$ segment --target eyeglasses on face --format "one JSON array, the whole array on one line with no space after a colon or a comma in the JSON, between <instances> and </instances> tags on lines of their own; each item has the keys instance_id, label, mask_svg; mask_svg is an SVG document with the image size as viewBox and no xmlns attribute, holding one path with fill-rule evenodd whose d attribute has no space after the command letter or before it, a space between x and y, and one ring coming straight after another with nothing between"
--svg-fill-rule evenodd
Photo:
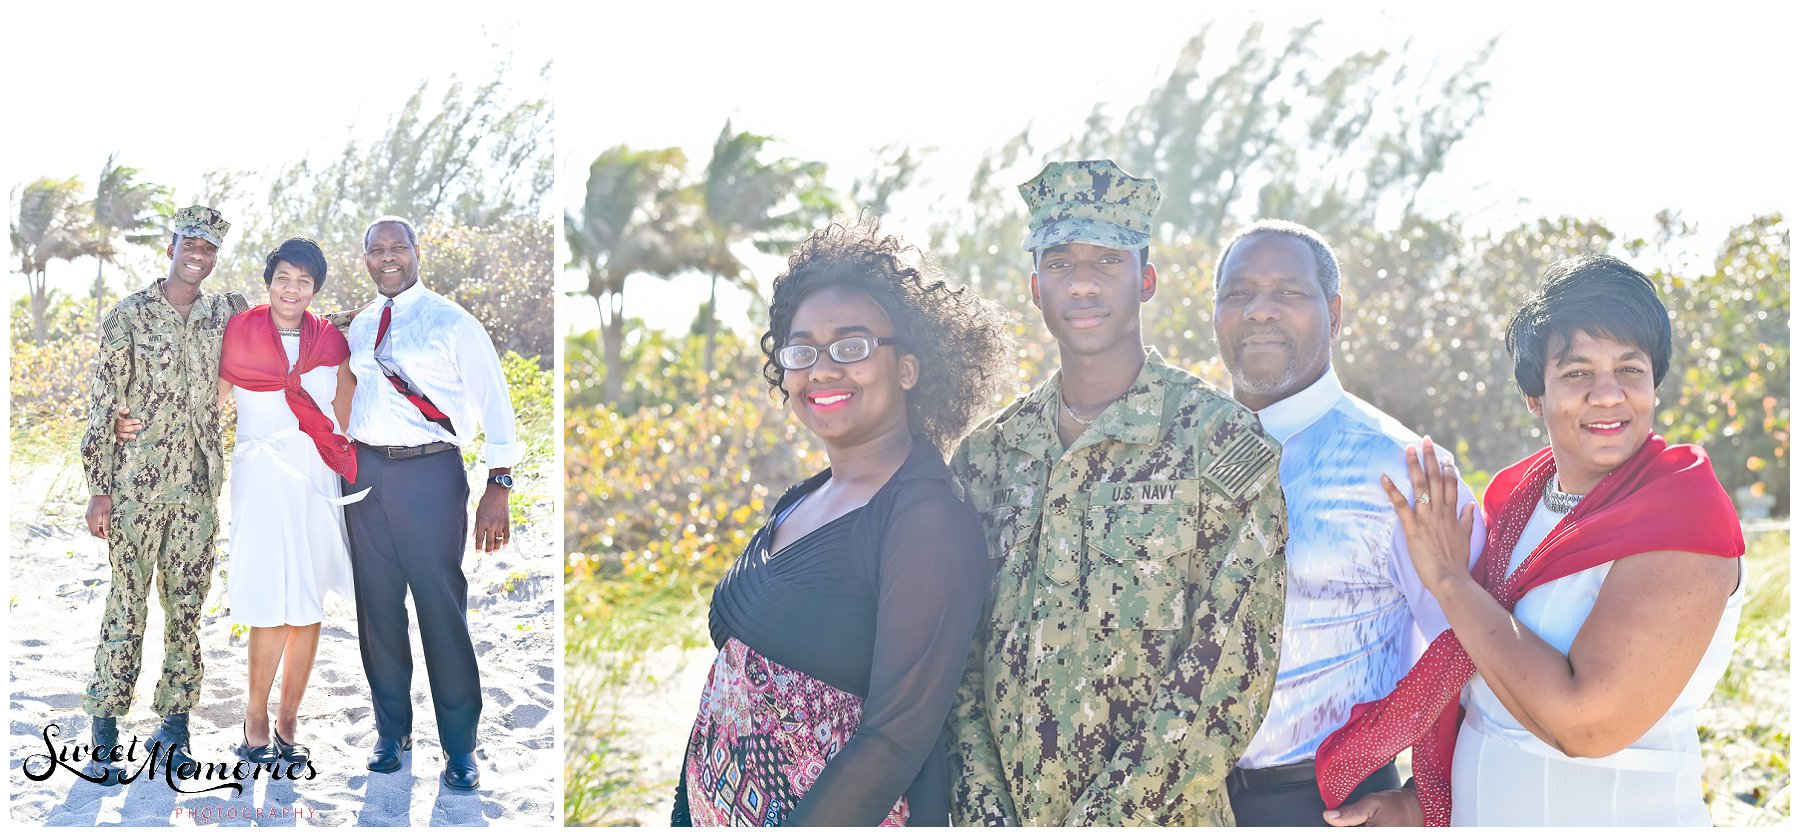
<instances>
[{"instance_id":1,"label":"eyeglasses on face","mask_svg":"<svg viewBox=\"0 0 1800 837\"><path fill-rule=\"evenodd\" d=\"M868 358L877 346L898 346L902 342L897 338L878 338L856 336L844 338L830 344L825 348L832 360L841 364L853 363ZM784 346L776 354L777 363L785 370L796 371L812 367L817 362L820 352L819 347L801 344Z\"/></svg>"}]
</instances>

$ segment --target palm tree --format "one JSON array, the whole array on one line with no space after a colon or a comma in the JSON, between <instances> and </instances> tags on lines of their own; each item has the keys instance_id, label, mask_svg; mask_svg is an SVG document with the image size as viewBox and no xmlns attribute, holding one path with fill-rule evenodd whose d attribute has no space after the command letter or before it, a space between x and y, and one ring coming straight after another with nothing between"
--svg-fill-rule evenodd
<instances>
[{"instance_id":1,"label":"palm tree","mask_svg":"<svg viewBox=\"0 0 1800 837\"><path fill-rule=\"evenodd\" d=\"M139 169L117 165L115 153L108 157L95 188L95 195L91 205L92 225L88 250L97 260L97 272L92 290L95 304L96 323L103 313L105 285L103 268L109 263L117 264L119 252L115 240L121 235L128 244L159 246L163 240L162 226L158 219L171 215L170 190L165 186L138 181Z\"/></svg>"},{"instance_id":2,"label":"palm tree","mask_svg":"<svg viewBox=\"0 0 1800 837\"><path fill-rule=\"evenodd\" d=\"M706 378L710 382L714 366L717 290L720 279L758 295L754 279L742 261L733 252L733 247L746 242L764 253L779 253L789 249L821 219L837 208L823 184L825 163L784 158L765 163L757 158L771 137L744 132L735 134L728 119L716 140L703 182L701 201L706 241L703 266L710 278L709 299L704 316Z\"/></svg>"},{"instance_id":3,"label":"palm tree","mask_svg":"<svg viewBox=\"0 0 1800 837\"><path fill-rule=\"evenodd\" d=\"M45 274L49 262L56 259L72 260L86 254L89 237L79 196L83 186L78 176L65 179L40 178L24 186L17 199L18 213L10 225L10 238L14 251L20 258L20 270L27 277L33 321L33 341L41 344L46 339L48 300Z\"/></svg>"},{"instance_id":4,"label":"palm tree","mask_svg":"<svg viewBox=\"0 0 1800 837\"><path fill-rule=\"evenodd\" d=\"M698 261L692 233L696 221L691 190L684 182L685 156L677 147L638 151L621 144L602 153L590 166L586 195L580 214L566 214L565 226L572 257L570 266L586 270L589 282L585 293L593 298L600 312L606 377L601 391L606 404L617 405L623 396L623 295L626 278L638 274L667 278L696 266Z\"/></svg>"}]
</instances>

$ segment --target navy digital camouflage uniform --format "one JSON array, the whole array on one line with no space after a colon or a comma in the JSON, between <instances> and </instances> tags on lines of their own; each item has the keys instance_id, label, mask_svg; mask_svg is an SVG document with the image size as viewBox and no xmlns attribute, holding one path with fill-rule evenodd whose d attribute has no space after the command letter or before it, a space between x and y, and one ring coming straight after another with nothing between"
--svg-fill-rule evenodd
<instances>
[{"instance_id":1,"label":"navy digital camouflage uniform","mask_svg":"<svg viewBox=\"0 0 1800 837\"><path fill-rule=\"evenodd\" d=\"M978 427L953 456L952 467L981 514L996 572L987 613L950 716L954 816L959 825L1233 825L1224 779L1263 719L1275 680L1285 594L1285 505L1277 476L1279 450L1249 411L1196 376L1167 364L1152 349L1136 379L1065 451L1057 432L1061 373ZM1120 222L1076 207L1059 215L1035 202L1028 250L1078 240L1125 248L1144 245L1149 213ZM1076 205L1117 188L1127 204L1154 206L1155 190L1104 161L1052 165L1021 192L1051 180L1079 190ZM1056 202L1054 187L1038 195Z\"/></svg>"},{"instance_id":2,"label":"navy digital camouflage uniform","mask_svg":"<svg viewBox=\"0 0 1800 837\"><path fill-rule=\"evenodd\" d=\"M1273 689L1285 590L1285 507L1276 474L1279 452L1249 412L1204 382L1152 355L1131 388L1064 452L1056 435L1058 376L976 429L951 464L979 507L998 569L986 622L952 712L953 757L961 767L955 801L959 823L1027 825L1232 825L1223 779L1261 722Z\"/></svg>"},{"instance_id":3,"label":"navy digital camouflage uniform","mask_svg":"<svg viewBox=\"0 0 1800 837\"><path fill-rule=\"evenodd\" d=\"M151 707L161 716L190 711L199 697L203 665L198 642L199 622L215 565L216 499L225 477L221 414L216 387L223 334L227 319L249 307L244 297L235 293L201 293L185 321L165 297L160 280L118 302L102 319L81 453L91 493L113 498L107 551L112 572L93 677L83 697L83 710L93 716L116 717L128 714L140 668L152 573L159 574L158 596L166 617L164 665ZM177 233L218 241L227 225L215 213L195 219L191 208L177 215ZM121 406L145 422L134 441L116 442L112 420Z\"/></svg>"}]
</instances>

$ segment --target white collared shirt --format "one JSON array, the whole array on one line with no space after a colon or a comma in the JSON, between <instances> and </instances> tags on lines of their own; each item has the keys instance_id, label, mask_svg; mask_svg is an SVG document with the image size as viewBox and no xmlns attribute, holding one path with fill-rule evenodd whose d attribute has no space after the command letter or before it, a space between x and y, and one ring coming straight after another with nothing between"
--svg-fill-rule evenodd
<instances>
[{"instance_id":1,"label":"white collared shirt","mask_svg":"<svg viewBox=\"0 0 1800 837\"><path fill-rule=\"evenodd\" d=\"M417 283L395 296L388 338L395 361L407 379L430 399L450 420L456 431L454 435L425 418L416 406L389 383L373 355L385 298L379 296L355 318L349 329L350 364L358 382L352 402L349 436L370 445L414 446L445 440L467 449L480 429L487 434L482 456L489 468L513 467L523 455L524 445L516 438L514 410L499 358L482 324L454 302Z\"/></svg>"},{"instance_id":2,"label":"white collared shirt","mask_svg":"<svg viewBox=\"0 0 1800 837\"><path fill-rule=\"evenodd\" d=\"M1304 390L1257 413L1267 433L1283 445L1279 474L1288 507L1287 584L1282 644L1275 690L1265 720L1237 764L1245 768L1265 768L1309 760L1325 737L1342 726L1354 705L1386 696L1422 652L1425 643L1449 626L1441 610L1417 576L1400 526L1378 477L1385 473L1411 499L1404 449L1421 438L1391 417L1344 391L1333 369L1328 368L1322 377ZM1478 506L1471 544L1471 567L1478 557L1486 536ZM1474 500L1466 483L1459 485L1457 508Z\"/></svg>"}]
</instances>

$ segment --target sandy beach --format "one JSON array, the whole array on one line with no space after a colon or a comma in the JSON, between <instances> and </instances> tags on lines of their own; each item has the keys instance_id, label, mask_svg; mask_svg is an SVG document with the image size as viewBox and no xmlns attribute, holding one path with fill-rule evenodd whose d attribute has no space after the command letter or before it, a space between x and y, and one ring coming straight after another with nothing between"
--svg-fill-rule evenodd
<instances>
[{"instance_id":1,"label":"sandy beach","mask_svg":"<svg viewBox=\"0 0 1800 837\"><path fill-rule=\"evenodd\" d=\"M258 777L242 787L178 793L159 776L138 775L131 783L102 788L59 768L39 782L25 776L46 771L46 725L57 724L59 743L87 743L90 722L79 706L92 664L109 577L104 544L87 533L81 520L86 490L76 461L12 463L9 502L9 777L14 821L50 825L424 825L555 824L560 758L555 739L555 604L561 574L554 541L552 491L541 491L508 547L490 555L467 552L462 565L469 581L468 619L481 670L484 703L479 730L481 787L472 793L448 790L438 779L444 760L428 695L425 667L413 616L415 745L395 774L371 773L364 765L376 734L357 642L354 604L347 600L329 600L317 660L303 707L299 743L310 746L318 774L310 779ZM246 701L246 632L234 637L221 579L216 574L202 621L201 642L205 665L203 698L191 714L192 753L201 762L236 764ZM120 744L147 739L160 721L149 707L162 659L163 614L152 594L140 681L131 714L120 719ZM229 532L228 505L220 501L220 532ZM220 535L218 568L226 567L229 545ZM544 474L526 474L522 485L543 484ZM198 789L218 782L180 782L184 788ZM480 494L480 479L471 477L472 497Z\"/></svg>"}]
</instances>

